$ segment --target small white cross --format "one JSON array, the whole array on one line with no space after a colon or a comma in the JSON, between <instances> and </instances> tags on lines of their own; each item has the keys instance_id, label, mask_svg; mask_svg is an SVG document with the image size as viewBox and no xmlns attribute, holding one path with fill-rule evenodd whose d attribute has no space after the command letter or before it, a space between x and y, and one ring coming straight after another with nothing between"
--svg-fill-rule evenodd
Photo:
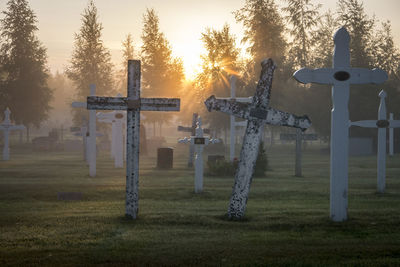
<instances>
[{"instance_id":1,"label":"small white cross","mask_svg":"<svg viewBox=\"0 0 400 267\"><path fill-rule=\"evenodd\" d=\"M22 125L15 125L11 122L10 117L11 112L8 107L7 107L5 111L4 112L4 119L2 123L0 124L0 128L3 132L4 139L3 152L3 160L7 162L10 158L9 153L9 132L13 130L24 130L26 126Z\"/></svg>"},{"instance_id":2,"label":"small white cross","mask_svg":"<svg viewBox=\"0 0 400 267\"><path fill-rule=\"evenodd\" d=\"M177 141L180 143L188 143L195 148L195 193L199 193L203 191L203 148L211 143L212 144L218 143L221 141L218 139L212 139L207 136L203 136L202 122L200 117L197 117L197 126L195 130L195 135L188 138L186 137Z\"/></svg>"}]
</instances>

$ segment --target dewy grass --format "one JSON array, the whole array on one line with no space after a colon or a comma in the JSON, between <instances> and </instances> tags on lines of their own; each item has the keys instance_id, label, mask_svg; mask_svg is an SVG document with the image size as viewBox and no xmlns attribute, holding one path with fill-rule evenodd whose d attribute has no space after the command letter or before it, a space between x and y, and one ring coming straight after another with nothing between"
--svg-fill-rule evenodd
<instances>
[{"instance_id":1,"label":"dewy grass","mask_svg":"<svg viewBox=\"0 0 400 267\"><path fill-rule=\"evenodd\" d=\"M81 153L19 153L18 148L13 148L10 162L0 162L0 266L23 265L79 266L96 265L179 265L183 266L200 265L278 265L315 266L344 265L353 266L400 265L400 156L388 157L387 172L387 191L383 194L376 194L376 156L350 158L349 187L349 221L336 224L329 219L329 155L320 153L320 147L308 146L303 156L303 178L294 177L294 147L288 146L266 147L270 169L265 177L255 177L251 187L245 219L240 221L228 221L225 216L233 183L233 177L204 177L204 193L194 194L194 171L186 167L186 147L175 151L174 166L173 170L157 170L155 156L141 158L139 219L133 221L125 218L125 169L114 169L108 154L99 154L97 177L89 178L87 165L81 159ZM80 192L83 198L78 201L57 200L57 192Z\"/></svg>"}]
</instances>

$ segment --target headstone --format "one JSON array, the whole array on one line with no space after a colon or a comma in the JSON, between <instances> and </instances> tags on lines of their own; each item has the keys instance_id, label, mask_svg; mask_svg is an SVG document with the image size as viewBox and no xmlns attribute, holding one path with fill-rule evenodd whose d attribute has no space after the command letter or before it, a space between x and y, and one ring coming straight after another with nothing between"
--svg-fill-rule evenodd
<instances>
[{"instance_id":1,"label":"headstone","mask_svg":"<svg viewBox=\"0 0 400 267\"><path fill-rule=\"evenodd\" d=\"M173 148L169 147L165 147L163 148L158 148L157 151L157 168L164 169L172 169L173 167Z\"/></svg>"},{"instance_id":2,"label":"headstone","mask_svg":"<svg viewBox=\"0 0 400 267\"><path fill-rule=\"evenodd\" d=\"M140 121L140 111L179 111L180 107L180 99L158 98L140 98L141 78L141 69L139 60L128 60L128 82L127 97L100 97L92 96L87 98L87 108L91 110L99 109L106 110L127 110L127 141L126 188L126 215L135 220L138 213L138 207L139 193L138 189L139 183L139 167Z\"/></svg>"},{"instance_id":3,"label":"headstone","mask_svg":"<svg viewBox=\"0 0 400 267\"><path fill-rule=\"evenodd\" d=\"M220 142L218 139L212 139L208 136L204 136L203 133L201 118L197 116L197 123L196 132L195 136L191 136L190 138L185 137L185 138L178 141L180 143L188 143L194 146L195 150L195 193L201 193L203 190L203 173L204 169L203 162L203 148L211 143L212 144Z\"/></svg>"},{"instance_id":4,"label":"headstone","mask_svg":"<svg viewBox=\"0 0 400 267\"><path fill-rule=\"evenodd\" d=\"M333 107L331 113L331 129L330 186L330 216L333 221L343 221L347 220L348 195L348 156L349 134L349 113L348 108L350 84L364 84L373 83L377 84L382 83L387 80L387 73L379 69L375 69L371 70L359 68L352 68L350 65L350 47L349 49L350 36L346 29L342 27L335 33L334 38L335 46L333 56L333 68L310 69L304 68L295 72L294 77L297 81L305 84L309 83L332 84L332 103Z\"/></svg>"},{"instance_id":5,"label":"headstone","mask_svg":"<svg viewBox=\"0 0 400 267\"><path fill-rule=\"evenodd\" d=\"M3 160L7 162L10 158L9 147L9 132L15 130L24 130L26 126L22 125L15 125L11 122L10 117L11 112L8 107L7 107L5 111L4 112L4 119L3 121L0 125L0 129L1 131L2 129L4 138L3 139L4 144L3 145Z\"/></svg>"},{"instance_id":6,"label":"headstone","mask_svg":"<svg viewBox=\"0 0 400 267\"><path fill-rule=\"evenodd\" d=\"M90 110L89 113L89 132L88 130L89 135L87 137L87 151L86 155L89 162L89 174L92 178L96 176L96 155L97 157L96 148L96 111L94 110ZM87 107L87 103L85 102L73 102L71 107L78 108L85 108ZM90 95L93 96L95 95L96 87L93 83L90 86Z\"/></svg>"},{"instance_id":7,"label":"headstone","mask_svg":"<svg viewBox=\"0 0 400 267\"><path fill-rule=\"evenodd\" d=\"M193 137L195 134L196 126L198 115L197 113L193 113L192 120L192 126L190 127L182 126L178 126L177 130L183 132L189 132ZM188 167L192 167L193 165L194 151L194 147L191 143L189 146L189 150ZM209 134L211 130L207 129L203 129L204 133Z\"/></svg>"},{"instance_id":8,"label":"headstone","mask_svg":"<svg viewBox=\"0 0 400 267\"><path fill-rule=\"evenodd\" d=\"M386 128L400 128L400 120L396 121L391 119L387 121L387 116L385 99L387 95L383 89L379 94L380 100L378 115L378 120L367 120L351 122L350 123L351 126L356 126L370 128L378 128L378 132L377 167L377 189L378 193L384 193L385 189L386 181L385 183L386 177Z\"/></svg>"},{"instance_id":9,"label":"headstone","mask_svg":"<svg viewBox=\"0 0 400 267\"><path fill-rule=\"evenodd\" d=\"M215 110L234 115L248 121L245 135L244 135L238 168L235 175L235 182L228 209L228 217L238 219L244 217L251 182L258 154L259 147L262 137L262 129L265 124L269 124L307 129L312 124L307 116L300 117L268 107L269 105L273 73L276 66L270 58L262 62L262 70L255 94L251 104L242 103L229 101L230 100L216 99L213 95L205 101L208 111Z\"/></svg>"}]
</instances>

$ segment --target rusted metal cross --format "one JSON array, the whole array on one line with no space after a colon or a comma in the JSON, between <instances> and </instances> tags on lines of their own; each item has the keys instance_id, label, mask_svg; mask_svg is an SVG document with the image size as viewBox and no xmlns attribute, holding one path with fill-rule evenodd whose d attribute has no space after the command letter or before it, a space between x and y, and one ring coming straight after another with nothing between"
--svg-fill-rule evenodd
<instances>
[{"instance_id":1,"label":"rusted metal cross","mask_svg":"<svg viewBox=\"0 0 400 267\"><path fill-rule=\"evenodd\" d=\"M244 216L248 195L257 157L262 135L262 128L267 124L295 127L305 130L312 124L307 116L300 117L268 107L269 105L273 73L276 67L272 59L266 59L261 63L262 69L256 92L250 104L221 99L217 99L213 96L209 97L205 102L209 111L214 110L230 114L248 121L240 155L240 159L237 170L235 174L235 181L228 209L228 218L239 219Z\"/></svg>"},{"instance_id":2,"label":"rusted metal cross","mask_svg":"<svg viewBox=\"0 0 400 267\"><path fill-rule=\"evenodd\" d=\"M127 147L126 151L127 155L126 170L126 215L136 220L138 213L138 206L139 194L138 190L139 184L139 165L140 121L140 111L180 111L180 99L176 98L140 98L141 78L141 69L140 60L128 60L128 80L127 97L103 97L91 96L87 98L87 108L99 110L127 110Z\"/></svg>"}]
</instances>

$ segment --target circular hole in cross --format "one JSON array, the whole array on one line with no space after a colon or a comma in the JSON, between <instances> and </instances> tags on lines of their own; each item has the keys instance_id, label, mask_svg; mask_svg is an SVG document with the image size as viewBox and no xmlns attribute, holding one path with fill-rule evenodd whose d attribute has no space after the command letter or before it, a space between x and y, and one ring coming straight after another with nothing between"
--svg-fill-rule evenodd
<instances>
[{"instance_id":1,"label":"circular hole in cross","mask_svg":"<svg viewBox=\"0 0 400 267\"><path fill-rule=\"evenodd\" d=\"M345 81L349 79L350 78L350 74L348 72L344 71L339 71L334 74L334 78L339 81Z\"/></svg>"}]
</instances>

